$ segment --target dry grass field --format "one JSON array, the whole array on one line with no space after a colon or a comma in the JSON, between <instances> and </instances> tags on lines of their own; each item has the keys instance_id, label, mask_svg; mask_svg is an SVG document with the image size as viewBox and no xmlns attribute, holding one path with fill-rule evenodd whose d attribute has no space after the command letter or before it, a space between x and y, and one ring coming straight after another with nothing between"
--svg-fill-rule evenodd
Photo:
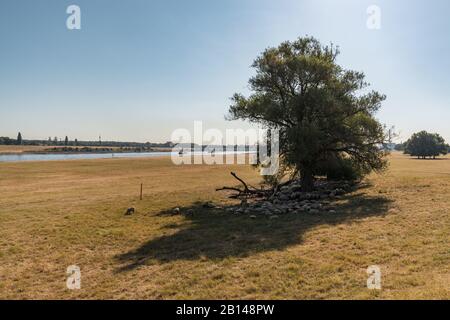
<instances>
[{"instance_id":1,"label":"dry grass field","mask_svg":"<svg viewBox=\"0 0 450 320\"><path fill-rule=\"evenodd\" d=\"M246 216L235 216L218 210L201 208L197 203L210 200L217 204L230 204L223 193L214 192L215 188L237 182L228 174L231 170L255 184L260 180L258 173L248 166L173 166L169 158L92 160L52 162L0 163L0 298L26 299L92 299L96 298L141 299L242 299L426 299L450 299L450 158L435 161L411 159L400 154L393 154L389 171L382 175L372 175L358 191L337 200L337 214L287 214L274 221L263 217L253 220ZM367 290L366 284L368 265L379 265L382 272L382 291ZM81 290L66 289L66 267L78 264L82 273ZM165 211L177 206L196 210L193 217L169 215ZM125 209L131 205L137 209L136 215L124 216ZM139 189L141 181L144 185L144 199L139 202Z\"/></svg>"},{"instance_id":2,"label":"dry grass field","mask_svg":"<svg viewBox=\"0 0 450 320\"><path fill-rule=\"evenodd\" d=\"M16 154L32 152L41 152L48 148L48 146L31 146L11 145L0 145L0 154Z\"/></svg>"}]
</instances>

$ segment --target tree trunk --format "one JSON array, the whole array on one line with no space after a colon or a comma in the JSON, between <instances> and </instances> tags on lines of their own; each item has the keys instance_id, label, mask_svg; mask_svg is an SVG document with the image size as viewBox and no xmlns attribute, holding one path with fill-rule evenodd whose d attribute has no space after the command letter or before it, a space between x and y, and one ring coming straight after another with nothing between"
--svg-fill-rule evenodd
<instances>
[{"instance_id":1,"label":"tree trunk","mask_svg":"<svg viewBox=\"0 0 450 320\"><path fill-rule=\"evenodd\" d=\"M302 191L307 192L312 191L314 188L314 176L312 170L311 170L307 168L303 168L305 169L301 170L301 185Z\"/></svg>"}]
</instances>

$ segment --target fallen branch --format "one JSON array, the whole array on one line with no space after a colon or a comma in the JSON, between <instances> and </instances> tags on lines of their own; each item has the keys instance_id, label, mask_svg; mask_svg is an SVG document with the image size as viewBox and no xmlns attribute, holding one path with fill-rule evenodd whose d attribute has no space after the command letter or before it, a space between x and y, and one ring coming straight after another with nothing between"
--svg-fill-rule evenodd
<instances>
[{"instance_id":1,"label":"fallen branch","mask_svg":"<svg viewBox=\"0 0 450 320\"><path fill-rule=\"evenodd\" d=\"M225 187L219 188L217 188L216 191L230 190L239 192L243 192L244 191L238 188L230 187L223 186Z\"/></svg>"},{"instance_id":2,"label":"fallen branch","mask_svg":"<svg viewBox=\"0 0 450 320\"><path fill-rule=\"evenodd\" d=\"M244 180L237 176L237 174L233 172L229 173L243 185L243 189L235 187L229 187L225 186L221 188L216 189L216 191L218 191L229 190L239 192L229 197L232 198L243 198L243 197L247 198L251 196L260 197L265 197L270 194L270 193L272 189L267 190L263 189L258 189L252 186L249 186Z\"/></svg>"}]
</instances>

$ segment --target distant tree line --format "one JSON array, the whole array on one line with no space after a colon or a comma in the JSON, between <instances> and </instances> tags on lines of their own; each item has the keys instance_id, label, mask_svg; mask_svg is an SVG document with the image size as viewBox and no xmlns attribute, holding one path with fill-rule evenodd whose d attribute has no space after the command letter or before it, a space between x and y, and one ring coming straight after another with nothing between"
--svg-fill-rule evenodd
<instances>
[{"instance_id":1,"label":"distant tree line","mask_svg":"<svg viewBox=\"0 0 450 320\"><path fill-rule=\"evenodd\" d=\"M23 135L19 132L17 136L17 139L12 139L8 137L4 137L0 136L0 145L22 145L23 143L22 136Z\"/></svg>"},{"instance_id":2,"label":"distant tree line","mask_svg":"<svg viewBox=\"0 0 450 320\"><path fill-rule=\"evenodd\" d=\"M143 143L135 142L105 141L80 141L78 139L70 140L68 136L63 139L56 137L50 137L46 140L27 140L23 139L21 134L19 131L17 139L12 139L8 137L0 137L0 145L24 145L70 147L96 147L95 151L102 151L97 148L103 147L105 152L108 151L112 151L107 147L114 148L121 148L125 151L144 151L153 148L171 148L176 147L174 143L169 141L164 143L155 143L147 142ZM255 151L257 146L243 145L229 145L223 146L217 145L213 146L207 145L199 146L193 143L192 144L178 145L186 149L190 149L195 150L196 148L200 148L204 151L207 147L219 149L222 147L226 150L232 149L235 151ZM68 148L63 148L59 151L78 151ZM87 151L91 150L94 151L94 149L84 149L82 151Z\"/></svg>"},{"instance_id":3,"label":"distant tree line","mask_svg":"<svg viewBox=\"0 0 450 320\"><path fill-rule=\"evenodd\" d=\"M8 137L0 137L0 145L12 145L17 144L16 141L17 140L11 139Z\"/></svg>"},{"instance_id":4,"label":"distant tree line","mask_svg":"<svg viewBox=\"0 0 450 320\"><path fill-rule=\"evenodd\" d=\"M26 145L49 146L75 146L98 147L115 147L148 148L152 147L155 148L171 148L175 145L171 142L159 143L144 142L146 143L134 142L106 141L101 141L100 139L97 141L80 141L77 139L70 140L68 136L63 139L58 138L57 136L49 138L45 140L33 139L27 140L22 138L22 135L19 131L17 138L13 139L9 137L0 136L0 145Z\"/></svg>"}]
</instances>

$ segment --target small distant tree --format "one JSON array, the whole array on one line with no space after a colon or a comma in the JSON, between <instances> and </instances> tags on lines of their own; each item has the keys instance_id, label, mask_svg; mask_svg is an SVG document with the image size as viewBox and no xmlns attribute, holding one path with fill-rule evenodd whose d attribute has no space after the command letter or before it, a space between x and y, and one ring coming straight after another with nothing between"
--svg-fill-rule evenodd
<instances>
[{"instance_id":1,"label":"small distant tree","mask_svg":"<svg viewBox=\"0 0 450 320\"><path fill-rule=\"evenodd\" d=\"M78 146L78 141L76 138L74 141L74 145L77 146Z\"/></svg>"},{"instance_id":2,"label":"small distant tree","mask_svg":"<svg viewBox=\"0 0 450 320\"><path fill-rule=\"evenodd\" d=\"M13 144L12 138L11 140L9 137L0 137L0 145L9 145Z\"/></svg>"},{"instance_id":3,"label":"small distant tree","mask_svg":"<svg viewBox=\"0 0 450 320\"><path fill-rule=\"evenodd\" d=\"M64 141L64 145L67 146L68 146L69 142L68 136L66 136Z\"/></svg>"},{"instance_id":4,"label":"small distant tree","mask_svg":"<svg viewBox=\"0 0 450 320\"><path fill-rule=\"evenodd\" d=\"M19 131L17 138L17 143L18 145L22 145L22 136L20 132Z\"/></svg>"},{"instance_id":5,"label":"small distant tree","mask_svg":"<svg viewBox=\"0 0 450 320\"><path fill-rule=\"evenodd\" d=\"M55 136L53 142L54 140L54 145L58 145L58 137Z\"/></svg>"},{"instance_id":6,"label":"small distant tree","mask_svg":"<svg viewBox=\"0 0 450 320\"><path fill-rule=\"evenodd\" d=\"M406 143L405 149L404 153L415 157L424 159L428 157L435 158L440 155L444 155L448 153L449 145L445 141L439 134L435 133L429 133L426 131L420 131L422 132L414 133L412 136Z\"/></svg>"}]
</instances>

